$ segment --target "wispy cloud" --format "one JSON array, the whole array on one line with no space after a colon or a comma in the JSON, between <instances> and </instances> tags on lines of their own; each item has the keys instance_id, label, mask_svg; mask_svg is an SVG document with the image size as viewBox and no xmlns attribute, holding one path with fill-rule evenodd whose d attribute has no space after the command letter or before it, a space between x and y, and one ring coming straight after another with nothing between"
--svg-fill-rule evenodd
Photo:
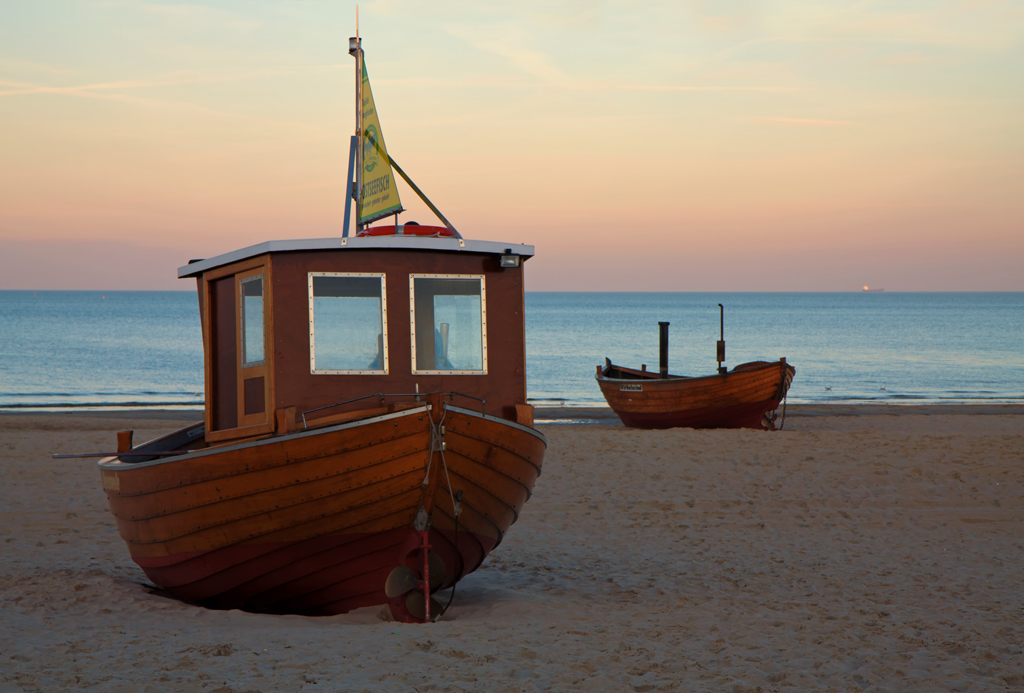
<instances>
[{"instance_id":1,"label":"wispy cloud","mask_svg":"<svg viewBox=\"0 0 1024 693\"><path fill-rule=\"evenodd\" d=\"M923 64L932 63L940 59L939 56L929 55L925 55L917 53L908 53L906 54L899 54L886 56L873 61L872 64L889 66Z\"/></svg>"},{"instance_id":2,"label":"wispy cloud","mask_svg":"<svg viewBox=\"0 0 1024 693\"><path fill-rule=\"evenodd\" d=\"M297 68L287 68L271 70L249 71L225 74L172 73L164 76L87 84L64 86L53 86L11 81L0 79L0 86L10 88L5 91L0 91L0 96L10 96L40 94L58 94L76 96L93 97L98 92L145 89L170 86L237 81L251 79L328 71L339 69L338 65L316 65Z\"/></svg>"},{"instance_id":3,"label":"wispy cloud","mask_svg":"<svg viewBox=\"0 0 1024 693\"><path fill-rule=\"evenodd\" d=\"M115 102L164 111L190 113L217 120L241 123L253 123L284 122L278 119L228 111L189 101L133 95L119 91L175 84L189 84L247 78L275 73L263 72L216 77L202 78L198 77L177 79L166 78L147 80L134 80L65 87L53 87L15 82L0 79L0 87L10 87L5 91L0 91L0 97L36 94L50 94L85 99ZM333 134L332 130L325 130L305 120L289 121L296 127L309 131L316 137ZM290 71L281 71L286 75Z\"/></svg>"},{"instance_id":4,"label":"wispy cloud","mask_svg":"<svg viewBox=\"0 0 1024 693\"><path fill-rule=\"evenodd\" d=\"M32 86L31 88L25 88L8 91L0 91L0 97L6 96L32 94L49 94L68 95L80 98L118 102L140 106L154 107L166 110L190 111L221 118L226 118L251 120L255 119L214 109L197 104L188 102L151 98L99 91L82 88L53 88Z\"/></svg>"},{"instance_id":5,"label":"wispy cloud","mask_svg":"<svg viewBox=\"0 0 1024 693\"><path fill-rule=\"evenodd\" d=\"M608 88L637 91L686 92L791 92L806 91L805 87L755 86L729 85L616 85Z\"/></svg>"},{"instance_id":6,"label":"wispy cloud","mask_svg":"<svg viewBox=\"0 0 1024 693\"><path fill-rule=\"evenodd\" d=\"M415 77L413 78L380 78L372 80L375 84L386 85L401 85L420 88L431 87L490 88L505 89L533 89L542 88L581 91L603 92L630 91L663 92L795 92L806 91L807 87L723 85L632 84L619 82L584 80L533 81L519 77L497 77L462 79L450 79L434 77Z\"/></svg>"},{"instance_id":7,"label":"wispy cloud","mask_svg":"<svg viewBox=\"0 0 1024 693\"><path fill-rule=\"evenodd\" d=\"M564 74L555 67L547 54L541 51L530 48L527 44L527 39L518 32L502 31L481 31L479 26L445 26L446 31L472 45L479 51L497 56L516 69L546 82L560 82L565 80Z\"/></svg>"},{"instance_id":8,"label":"wispy cloud","mask_svg":"<svg viewBox=\"0 0 1024 693\"><path fill-rule=\"evenodd\" d=\"M129 8L134 9L168 18L209 25L214 23L225 28L241 33L249 33L263 26L264 22L244 17L221 10L200 5L185 3L161 3L141 2L134 0L113 0L105 2L98 2L94 6L104 8Z\"/></svg>"},{"instance_id":9,"label":"wispy cloud","mask_svg":"<svg viewBox=\"0 0 1024 693\"><path fill-rule=\"evenodd\" d=\"M55 67L51 65L27 61L0 56L0 69L12 71L32 71L55 75L67 75L74 74L73 70Z\"/></svg>"},{"instance_id":10,"label":"wispy cloud","mask_svg":"<svg viewBox=\"0 0 1024 693\"><path fill-rule=\"evenodd\" d=\"M842 126L857 125L856 121L834 120L828 119L806 118L776 117L750 117L743 120L758 122L764 122L798 126Z\"/></svg>"}]
</instances>

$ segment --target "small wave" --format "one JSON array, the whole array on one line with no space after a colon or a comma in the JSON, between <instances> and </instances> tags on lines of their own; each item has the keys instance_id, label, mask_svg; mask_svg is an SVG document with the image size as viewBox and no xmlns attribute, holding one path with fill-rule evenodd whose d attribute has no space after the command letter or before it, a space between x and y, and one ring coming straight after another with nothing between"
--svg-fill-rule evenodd
<instances>
[{"instance_id":1,"label":"small wave","mask_svg":"<svg viewBox=\"0 0 1024 693\"><path fill-rule=\"evenodd\" d=\"M552 398L532 398L528 397L527 401L535 406L542 407L588 408L597 407L607 407L606 401L602 399L574 399Z\"/></svg>"},{"instance_id":2,"label":"small wave","mask_svg":"<svg viewBox=\"0 0 1024 693\"><path fill-rule=\"evenodd\" d=\"M21 403L0 403L0 411L7 410L65 410L88 409L160 409L171 408L202 409L206 404L202 401L147 401L143 402L137 401L107 401L86 403L76 402Z\"/></svg>"},{"instance_id":3,"label":"small wave","mask_svg":"<svg viewBox=\"0 0 1024 693\"><path fill-rule=\"evenodd\" d=\"M42 398L57 399L88 398L93 399L97 398L154 397L170 398L174 397L185 398L193 398L199 393L195 390L183 391L138 391L126 390L108 391L96 390L98 391L80 392L15 392L9 391L3 394L6 399L37 399Z\"/></svg>"}]
</instances>

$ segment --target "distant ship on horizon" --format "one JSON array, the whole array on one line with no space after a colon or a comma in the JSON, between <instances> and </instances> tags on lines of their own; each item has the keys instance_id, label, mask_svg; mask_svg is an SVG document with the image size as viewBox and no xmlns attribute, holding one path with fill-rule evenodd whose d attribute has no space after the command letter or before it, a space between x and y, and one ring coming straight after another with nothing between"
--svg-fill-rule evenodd
<instances>
[{"instance_id":1,"label":"distant ship on horizon","mask_svg":"<svg viewBox=\"0 0 1024 693\"><path fill-rule=\"evenodd\" d=\"M886 290L883 288L868 288L870 287L866 285L862 287L862 291L865 292L883 292Z\"/></svg>"}]
</instances>

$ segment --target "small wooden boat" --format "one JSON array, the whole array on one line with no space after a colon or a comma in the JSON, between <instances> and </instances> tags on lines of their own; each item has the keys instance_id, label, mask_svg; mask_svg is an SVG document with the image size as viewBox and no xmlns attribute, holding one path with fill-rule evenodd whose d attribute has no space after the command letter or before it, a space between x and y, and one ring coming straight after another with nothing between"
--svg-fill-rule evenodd
<instances>
[{"instance_id":1,"label":"small wooden boat","mask_svg":"<svg viewBox=\"0 0 1024 693\"><path fill-rule=\"evenodd\" d=\"M119 531L135 561L155 584L180 599L210 607L311 615L339 614L361 606L388 604L396 620L432 621L443 609L431 594L450 587L478 568L519 516L541 471L546 440L533 426L533 408L526 403L523 261L533 256L533 246L466 240L441 216L444 226L367 224L401 210L378 121L364 117L349 160L359 231L341 238L263 243L179 268L179 276L197 280L205 362L205 421L134 448L129 431L119 434L117 454L99 461L102 482ZM375 116L358 38L353 49L364 89L357 102Z\"/></svg>"},{"instance_id":2,"label":"small wooden boat","mask_svg":"<svg viewBox=\"0 0 1024 693\"><path fill-rule=\"evenodd\" d=\"M749 428L775 430L776 408L784 401L796 370L783 358L774 362L759 361L741 364L730 370L720 366L725 358L724 338L718 342L719 373L698 377L670 375L668 371L668 322L661 322L660 372L647 371L645 364L638 370L614 365L607 358L604 366L597 366L596 379L605 399L624 425L637 428L659 429L677 427L708 428Z\"/></svg>"}]
</instances>

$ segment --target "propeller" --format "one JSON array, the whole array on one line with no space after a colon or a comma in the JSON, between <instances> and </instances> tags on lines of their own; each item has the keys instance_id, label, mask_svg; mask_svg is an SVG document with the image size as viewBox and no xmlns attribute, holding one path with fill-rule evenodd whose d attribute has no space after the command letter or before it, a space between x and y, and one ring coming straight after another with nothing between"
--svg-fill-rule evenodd
<instances>
[{"instance_id":1,"label":"propeller","mask_svg":"<svg viewBox=\"0 0 1024 693\"><path fill-rule=\"evenodd\" d=\"M417 571L407 565L399 565L394 568L388 576L384 588L385 593L389 599L399 598L408 592L407 605L415 599L419 605L418 614L418 618L423 618L424 608L424 598L421 588L421 577ZM428 562L430 577L430 588L431 592L440 588L444 581L446 574L446 564L439 554L432 552L428 552ZM431 614L440 613L434 610L434 603L432 599Z\"/></svg>"},{"instance_id":2,"label":"propeller","mask_svg":"<svg viewBox=\"0 0 1024 693\"><path fill-rule=\"evenodd\" d=\"M408 594L405 601L406 607L410 614L423 621L426 616L424 595L418 591L413 591ZM432 617L440 616L443 606L431 596L430 601L430 610Z\"/></svg>"},{"instance_id":3,"label":"propeller","mask_svg":"<svg viewBox=\"0 0 1024 693\"><path fill-rule=\"evenodd\" d=\"M396 598L416 588L420 582L415 571L408 566L400 565L393 569L386 580L385 587L385 592L388 598Z\"/></svg>"}]
</instances>

